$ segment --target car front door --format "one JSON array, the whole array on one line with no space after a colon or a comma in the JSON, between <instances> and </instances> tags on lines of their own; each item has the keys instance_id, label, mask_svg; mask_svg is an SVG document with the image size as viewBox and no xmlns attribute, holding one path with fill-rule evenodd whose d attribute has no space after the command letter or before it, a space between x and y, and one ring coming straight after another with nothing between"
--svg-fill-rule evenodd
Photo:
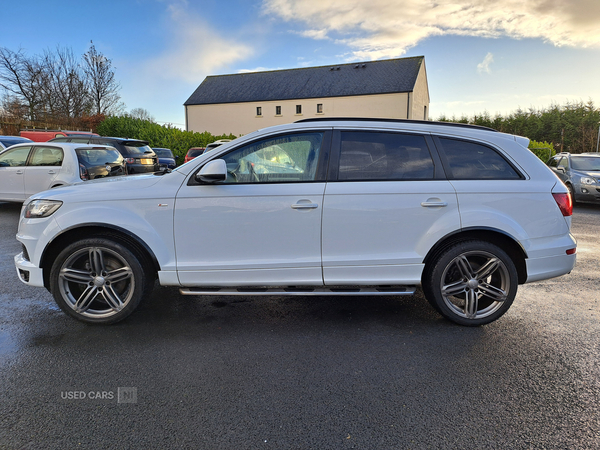
<instances>
[{"instance_id":1,"label":"car front door","mask_svg":"<svg viewBox=\"0 0 600 450\"><path fill-rule=\"evenodd\" d=\"M232 286L322 285L321 258L321 218L325 185L325 167L331 133L324 131L302 133L288 134L259 140L236 148L218 158L225 161L228 171L227 180L210 184L197 183L193 176L178 192L175 205L174 222L178 276L182 286Z\"/></svg>"},{"instance_id":2,"label":"car front door","mask_svg":"<svg viewBox=\"0 0 600 450\"><path fill-rule=\"evenodd\" d=\"M25 196L29 196L52 187L52 183L61 171L64 157L62 148L51 146L35 146L26 167L24 179Z\"/></svg>"},{"instance_id":3,"label":"car front door","mask_svg":"<svg viewBox=\"0 0 600 450\"><path fill-rule=\"evenodd\" d=\"M0 154L0 199L15 201L20 201L24 200L28 197L25 193L24 188L24 182L26 163L32 146L25 146L11 149Z\"/></svg>"},{"instance_id":4,"label":"car front door","mask_svg":"<svg viewBox=\"0 0 600 450\"><path fill-rule=\"evenodd\" d=\"M447 234L460 228L460 223L456 193L445 177L437 153L430 150L434 145L428 136L390 132L358 131L335 131L333 140L330 181L325 192L323 216L323 277L326 285L370 285L419 284L425 256L434 243Z\"/></svg>"}]
</instances>

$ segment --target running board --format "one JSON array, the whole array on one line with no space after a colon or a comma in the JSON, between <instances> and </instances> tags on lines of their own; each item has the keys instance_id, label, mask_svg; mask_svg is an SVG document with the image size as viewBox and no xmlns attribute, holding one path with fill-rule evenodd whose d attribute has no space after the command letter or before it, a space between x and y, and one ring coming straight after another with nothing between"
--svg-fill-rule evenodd
<instances>
[{"instance_id":1,"label":"running board","mask_svg":"<svg viewBox=\"0 0 600 450\"><path fill-rule=\"evenodd\" d=\"M275 288L249 287L227 288L209 288L201 287L181 288L179 292L183 295L199 295L204 296L219 295L234 296L239 295L250 296L265 296L272 295L287 296L291 295L302 296L327 296L332 295L361 296L370 296L377 295L381 296L412 295L416 292L416 286L384 286L362 287L343 287L333 286L331 287L287 287Z\"/></svg>"}]
</instances>

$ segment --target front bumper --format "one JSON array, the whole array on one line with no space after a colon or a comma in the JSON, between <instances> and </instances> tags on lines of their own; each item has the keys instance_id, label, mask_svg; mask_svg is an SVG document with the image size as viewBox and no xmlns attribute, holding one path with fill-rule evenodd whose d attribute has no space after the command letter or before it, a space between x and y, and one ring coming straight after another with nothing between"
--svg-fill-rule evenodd
<instances>
[{"instance_id":1,"label":"front bumper","mask_svg":"<svg viewBox=\"0 0 600 450\"><path fill-rule=\"evenodd\" d=\"M23 251L14 257L14 261L19 279L24 283L31 286L40 287L44 287L43 270L35 265L25 258Z\"/></svg>"}]
</instances>

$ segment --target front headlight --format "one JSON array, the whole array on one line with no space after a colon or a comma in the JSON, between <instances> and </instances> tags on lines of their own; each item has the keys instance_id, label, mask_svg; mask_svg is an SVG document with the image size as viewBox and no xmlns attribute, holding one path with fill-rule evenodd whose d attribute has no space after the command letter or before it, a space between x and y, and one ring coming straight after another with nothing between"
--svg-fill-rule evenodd
<instances>
[{"instance_id":1,"label":"front headlight","mask_svg":"<svg viewBox=\"0 0 600 450\"><path fill-rule=\"evenodd\" d=\"M591 185L592 184L596 184L596 180L594 178L588 177L582 177L580 180L581 184Z\"/></svg>"},{"instance_id":2,"label":"front headlight","mask_svg":"<svg viewBox=\"0 0 600 450\"><path fill-rule=\"evenodd\" d=\"M62 204L62 201L46 200L33 200L24 207L23 216L25 218L43 218L51 216L55 212L59 209Z\"/></svg>"}]
</instances>

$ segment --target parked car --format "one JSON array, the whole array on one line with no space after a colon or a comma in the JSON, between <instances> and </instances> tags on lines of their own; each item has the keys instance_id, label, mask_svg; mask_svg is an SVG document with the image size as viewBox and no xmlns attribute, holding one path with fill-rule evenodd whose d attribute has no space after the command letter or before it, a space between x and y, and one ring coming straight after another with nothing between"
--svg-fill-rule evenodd
<instances>
[{"instance_id":1,"label":"parked car","mask_svg":"<svg viewBox=\"0 0 600 450\"><path fill-rule=\"evenodd\" d=\"M0 153L0 201L22 202L30 196L41 191L82 181L127 174L123 157L113 147L84 145L67 143L26 143L12 146Z\"/></svg>"},{"instance_id":2,"label":"parked car","mask_svg":"<svg viewBox=\"0 0 600 450\"><path fill-rule=\"evenodd\" d=\"M193 147L188 150L184 159L184 163L186 163L190 161L196 157L200 155L205 151L205 147Z\"/></svg>"},{"instance_id":3,"label":"parked car","mask_svg":"<svg viewBox=\"0 0 600 450\"><path fill-rule=\"evenodd\" d=\"M164 168L173 169L176 167L176 160L180 156L174 156L171 150L166 148L151 148L157 155L159 161L159 165L161 170Z\"/></svg>"},{"instance_id":4,"label":"parked car","mask_svg":"<svg viewBox=\"0 0 600 450\"><path fill-rule=\"evenodd\" d=\"M216 148L225 143L231 142L231 139L221 139L223 140L218 140L212 143L208 144L203 152L204 153L206 153Z\"/></svg>"},{"instance_id":5,"label":"parked car","mask_svg":"<svg viewBox=\"0 0 600 450\"><path fill-rule=\"evenodd\" d=\"M548 160L547 164L561 180L565 183L571 194L573 202L579 202L600 203L600 153L591 153L573 154L564 152L556 155Z\"/></svg>"},{"instance_id":6,"label":"parked car","mask_svg":"<svg viewBox=\"0 0 600 450\"><path fill-rule=\"evenodd\" d=\"M255 131L168 172L80 184L34 195L23 206L17 237L25 250L14 257L20 280L28 285L48 288L63 311L77 319L92 323L114 323L127 317L150 292L157 278L162 286L178 286L182 295L360 295L368 301L379 295L411 295L421 285L428 301L445 317L461 325L478 326L500 318L512 305L519 284L538 281L570 273L576 261L576 242L570 232L572 207L568 190L527 147L529 139L481 127L447 123L374 119L312 119Z\"/></svg>"},{"instance_id":7,"label":"parked car","mask_svg":"<svg viewBox=\"0 0 600 450\"><path fill-rule=\"evenodd\" d=\"M154 152L149 146L147 141L115 137L107 137L93 136L89 137L81 136L54 138L49 142L68 142L83 143L93 145L108 145L114 147L122 154L126 161L128 174L133 174L153 172L160 170L158 158Z\"/></svg>"},{"instance_id":8,"label":"parked car","mask_svg":"<svg viewBox=\"0 0 600 450\"><path fill-rule=\"evenodd\" d=\"M60 137L81 136L98 136L97 133L82 131L51 130L23 130L18 134L22 137L30 139L35 142L46 142L54 138Z\"/></svg>"},{"instance_id":9,"label":"parked car","mask_svg":"<svg viewBox=\"0 0 600 450\"><path fill-rule=\"evenodd\" d=\"M26 138L15 136L0 136L0 151L9 147L16 144L23 143L32 142L31 140Z\"/></svg>"}]
</instances>

